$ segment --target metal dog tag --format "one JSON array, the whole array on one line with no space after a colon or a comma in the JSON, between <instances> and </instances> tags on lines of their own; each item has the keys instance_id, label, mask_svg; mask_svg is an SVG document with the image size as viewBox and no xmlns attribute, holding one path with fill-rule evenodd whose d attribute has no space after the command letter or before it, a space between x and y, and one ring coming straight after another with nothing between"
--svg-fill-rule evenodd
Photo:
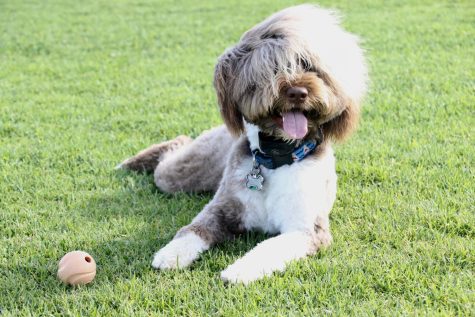
<instances>
[{"instance_id":1,"label":"metal dog tag","mask_svg":"<svg viewBox=\"0 0 475 317\"><path fill-rule=\"evenodd\" d=\"M250 172L246 177L246 187L251 190L258 191L262 190L263 186L264 178L260 173L261 172L259 166L259 165L254 158L253 163L253 167Z\"/></svg>"},{"instance_id":2,"label":"metal dog tag","mask_svg":"<svg viewBox=\"0 0 475 317\"><path fill-rule=\"evenodd\" d=\"M259 191L262 190L263 186L264 179L262 175L258 174L248 174L246 177L246 186L247 188L255 191Z\"/></svg>"}]
</instances>

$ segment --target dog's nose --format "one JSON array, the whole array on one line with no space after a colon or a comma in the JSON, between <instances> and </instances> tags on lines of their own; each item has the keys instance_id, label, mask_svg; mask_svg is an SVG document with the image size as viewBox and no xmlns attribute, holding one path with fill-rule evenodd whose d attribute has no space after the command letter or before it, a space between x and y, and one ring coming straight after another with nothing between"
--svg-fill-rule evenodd
<instances>
[{"instance_id":1,"label":"dog's nose","mask_svg":"<svg viewBox=\"0 0 475 317\"><path fill-rule=\"evenodd\" d=\"M286 91L286 95L289 101L291 102L295 102L300 103L304 102L308 95L308 90L304 87L291 87Z\"/></svg>"}]
</instances>

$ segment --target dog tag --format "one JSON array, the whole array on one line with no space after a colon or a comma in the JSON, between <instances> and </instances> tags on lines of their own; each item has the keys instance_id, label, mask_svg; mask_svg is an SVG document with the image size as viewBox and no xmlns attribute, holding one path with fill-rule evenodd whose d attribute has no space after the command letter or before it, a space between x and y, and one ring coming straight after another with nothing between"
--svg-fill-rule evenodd
<instances>
[{"instance_id":1,"label":"dog tag","mask_svg":"<svg viewBox=\"0 0 475 317\"><path fill-rule=\"evenodd\" d=\"M248 174L246 177L246 187L251 190L258 191L262 190L263 186L264 179L262 175L258 174Z\"/></svg>"},{"instance_id":2,"label":"dog tag","mask_svg":"<svg viewBox=\"0 0 475 317\"><path fill-rule=\"evenodd\" d=\"M258 191L262 190L263 186L264 178L260 173L260 170L259 165L256 161L254 157L253 160L253 167L250 172L246 177L246 187L251 190Z\"/></svg>"}]
</instances>

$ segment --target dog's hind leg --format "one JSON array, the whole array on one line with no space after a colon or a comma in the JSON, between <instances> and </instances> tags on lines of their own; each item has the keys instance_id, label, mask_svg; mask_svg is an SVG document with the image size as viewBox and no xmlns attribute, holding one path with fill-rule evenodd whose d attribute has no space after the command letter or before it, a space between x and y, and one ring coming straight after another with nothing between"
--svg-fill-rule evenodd
<instances>
[{"instance_id":1,"label":"dog's hind leg","mask_svg":"<svg viewBox=\"0 0 475 317\"><path fill-rule=\"evenodd\" d=\"M166 154L174 151L189 143L193 140L189 137L181 135L172 140L153 145L143 150L134 156L127 159L117 166L116 168L128 169L140 172L152 173L155 169L161 160L163 160Z\"/></svg>"},{"instance_id":2,"label":"dog's hind leg","mask_svg":"<svg viewBox=\"0 0 475 317\"><path fill-rule=\"evenodd\" d=\"M231 148L235 140L224 125L219 127L206 131L192 142L173 152L167 153L157 166L154 173L155 184L163 191L169 193L184 191L185 192L193 192L216 191L220 183Z\"/></svg>"}]
</instances>

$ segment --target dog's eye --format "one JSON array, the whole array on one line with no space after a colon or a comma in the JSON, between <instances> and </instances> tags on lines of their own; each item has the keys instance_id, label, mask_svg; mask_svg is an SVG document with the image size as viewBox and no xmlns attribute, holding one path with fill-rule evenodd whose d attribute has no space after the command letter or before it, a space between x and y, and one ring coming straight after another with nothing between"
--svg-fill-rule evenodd
<instances>
[{"instance_id":1,"label":"dog's eye","mask_svg":"<svg viewBox=\"0 0 475 317\"><path fill-rule=\"evenodd\" d=\"M254 83L250 85L246 88L246 91L249 93L254 93L256 91L257 87L258 86Z\"/></svg>"},{"instance_id":2,"label":"dog's eye","mask_svg":"<svg viewBox=\"0 0 475 317\"><path fill-rule=\"evenodd\" d=\"M298 63L305 71L314 72L316 71L312 64L307 60L305 59L299 59Z\"/></svg>"}]
</instances>

